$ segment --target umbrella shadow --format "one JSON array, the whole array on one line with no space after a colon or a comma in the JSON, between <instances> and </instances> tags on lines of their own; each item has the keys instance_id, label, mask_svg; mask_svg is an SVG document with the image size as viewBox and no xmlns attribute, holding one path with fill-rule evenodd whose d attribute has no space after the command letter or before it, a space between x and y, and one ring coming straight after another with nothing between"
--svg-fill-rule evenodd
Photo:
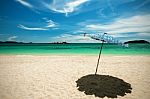
<instances>
[{"instance_id":1,"label":"umbrella shadow","mask_svg":"<svg viewBox=\"0 0 150 99\"><path fill-rule=\"evenodd\" d=\"M79 91L83 92L87 95L95 95L96 97L105 98L103 97L113 98L117 98L117 94L119 96L123 96L127 94L125 93L131 93L132 87L131 89L131 84L128 83L119 78L107 75L99 75L89 74L91 75L87 75L82 77L76 81L77 85Z\"/></svg>"}]
</instances>

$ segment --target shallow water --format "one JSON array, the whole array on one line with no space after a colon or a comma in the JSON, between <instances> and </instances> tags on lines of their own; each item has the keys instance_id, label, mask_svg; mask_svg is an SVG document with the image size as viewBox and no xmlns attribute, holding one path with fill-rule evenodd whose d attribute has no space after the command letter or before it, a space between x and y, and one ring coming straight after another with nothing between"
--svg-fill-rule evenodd
<instances>
[{"instance_id":1,"label":"shallow water","mask_svg":"<svg viewBox=\"0 0 150 99\"><path fill-rule=\"evenodd\" d=\"M87 54L94 55L99 53L99 48L100 50L101 44L99 43L73 43L69 44L0 44L0 54ZM139 54L150 55L150 44L129 44L129 47L127 48L117 45L111 44L104 44L102 52L104 54L114 54L135 55Z\"/></svg>"}]
</instances>

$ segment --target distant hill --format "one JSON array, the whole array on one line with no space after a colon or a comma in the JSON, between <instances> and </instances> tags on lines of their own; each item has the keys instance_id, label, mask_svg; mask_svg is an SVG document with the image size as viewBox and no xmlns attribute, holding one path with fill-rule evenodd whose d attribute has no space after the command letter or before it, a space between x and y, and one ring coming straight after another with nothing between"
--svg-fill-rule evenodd
<instances>
[{"instance_id":1,"label":"distant hill","mask_svg":"<svg viewBox=\"0 0 150 99\"><path fill-rule=\"evenodd\" d=\"M150 43L148 41L144 40L132 40L134 41L129 41L125 42L125 44L134 43Z\"/></svg>"},{"instance_id":2,"label":"distant hill","mask_svg":"<svg viewBox=\"0 0 150 99\"><path fill-rule=\"evenodd\" d=\"M10 41L0 41L0 44L70 44L67 42L59 42L47 43L34 43L30 42L26 43L22 42Z\"/></svg>"},{"instance_id":3,"label":"distant hill","mask_svg":"<svg viewBox=\"0 0 150 99\"><path fill-rule=\"evenodd\" d=\"M0 42L2 44L6 44L4 43L8 44L6 43L11 44L13 44L24 43L22 42L10 41L3 41L5 42L1 41Z\"/></svg>"},{"instance_id":4,"label":"distant hill","mask_svg":"<svg viewBox=\"0 0 150 99\"><path fill-rule=\"evenodd\" d=\"M52 42L54 43L49 43L52 44L70 44L67 42Z\"/></svg>"}]
</instances>

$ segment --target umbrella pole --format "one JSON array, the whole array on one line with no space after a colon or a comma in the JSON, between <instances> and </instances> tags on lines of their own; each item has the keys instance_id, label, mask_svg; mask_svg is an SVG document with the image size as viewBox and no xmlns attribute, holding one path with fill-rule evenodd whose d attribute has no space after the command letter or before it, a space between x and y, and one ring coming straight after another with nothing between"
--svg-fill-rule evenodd
<instances>
[{"instance_id":1,"label":"umbrella pole","mask_svg":"<svg viewBox=\"0 0 150 99\"><path fill-rule=\"evenodd\" d=\"M101 55L103 45L104 41L103 40L101 46L98 59L96 69L95 74L96 76L97 72L98 68Z\"/></svg>"}]
</instances>

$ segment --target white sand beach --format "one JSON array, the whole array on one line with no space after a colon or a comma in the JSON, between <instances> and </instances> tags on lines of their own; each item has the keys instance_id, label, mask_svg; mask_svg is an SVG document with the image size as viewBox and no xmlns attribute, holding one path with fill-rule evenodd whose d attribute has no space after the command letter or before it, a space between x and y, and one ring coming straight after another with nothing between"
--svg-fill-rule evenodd
<instances>
[{"instance_id":1,"label":"white sand beach","mask_svg":"<svg viewBox=\"0 0 150 99\"><path fill-rule=\"evenodd\" d=\"M62 56L56 55L43 56L37 55L0 55L0 99L101 99L92 95L87 95L79 91L77 87L76 81L83 76L90 74L94 74L96 66L98 56L86 55L73 55L75 56L67 55L60 55ZM150 56L146 55L140 56L138 55L132 56L123 55L125 56L106 55L102 55L100 62L100 65L98 70L98 74L105 75L110 75L122 79L126 82L131 84L132 89L132 93L130 93L122 97L118 95L118 99L150 99ZM107 97L103 98L107 99Z\"/></svg>"}]
</instances>

